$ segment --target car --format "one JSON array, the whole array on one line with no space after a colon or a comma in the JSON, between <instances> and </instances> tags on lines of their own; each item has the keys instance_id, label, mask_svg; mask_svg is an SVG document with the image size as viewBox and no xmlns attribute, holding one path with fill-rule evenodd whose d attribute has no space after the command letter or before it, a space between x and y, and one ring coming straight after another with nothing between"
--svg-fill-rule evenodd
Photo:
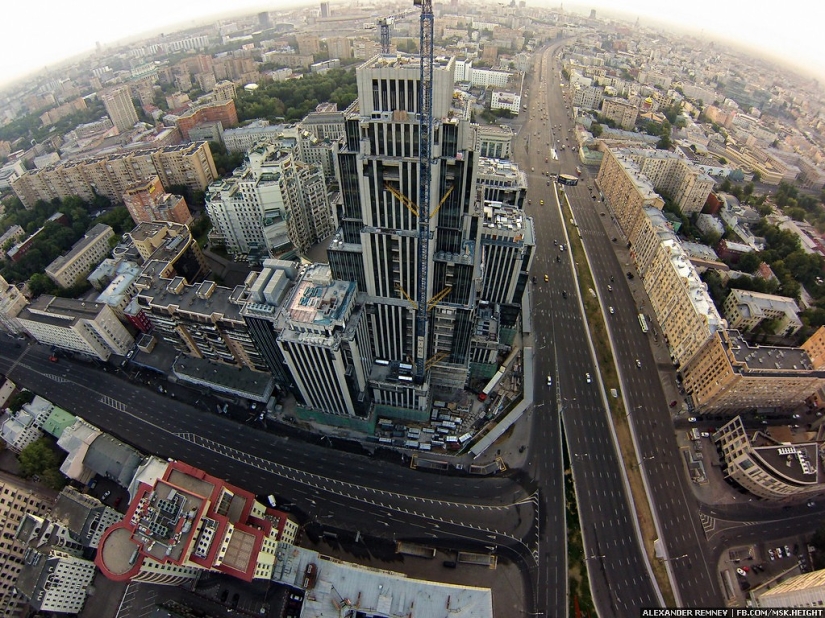
<instances>
[{"instance_id":1,"label":"car","mask_svg":"<svg viewBox=\"0 0 825 618\"><path fill-rule=\"evenodd\" d=\"M542 200L544 199L540 200L540 205L544 205L544 200Z\"/></svg>"},{"instance_id":2,"label":"car","mask_svg":"<svg viewBox=\"0 0 825 618\"><path fill-rule=\"evenodd\" d=\"M535 276L532 276L532 283L535 284L537 280Z\"/></svg>"},{"instance_id":3,"label":"car","mask_svg":"<svg viewBox=\"0 0 825 618\"><path fill-rule=\"evenodd\" d=\"M795 414L791 417L795 419L800 419L801 417L801 415L797 414Z\"/></svg>"},{"instance_id":4,"label":"car","mask_svg":"<svg viewBox=\"0 0 825 618\"><path fill-rule=\"evenodd\" d=\"M591 375L588 373L585 374L586 383L590 384L592 382Z\"/></svg>"},{"instance_id":5,"label":"car","mask_svg":"<svg viewBox=\"0 0 825 618\"><path fill-rule=\"evenodd\" d=\"M636 358L635 363L637 367L637 368L641 368L642 366L641 362L638 358L637 360Z\"/></svg>"},{"instance_id":6,"label":"car","mask_svg":"<svg viewBox=\"0 0 825 618\"><path fill-rule=\"evenodd\" d=\"M737 574L743 577L745 577L747 576L747 572L745 570L741 568L737 568L736 570Z\"/></svg>"},{"instance_id":7,"label":"car","mask_svg":"<svg viewBox=\"0 0 825 618\"><path fill-rule=\"evenodd\" d=\"M771 561L774 561L776 557L775 553L773 549L768 549L768 554Z\"/></svg>"},{"instance_id":8,"label":"car","mask_svg":"<svg viewBox=\"0 0 825 618\"><path fill-rule=\"evenodd\" d=\"M532 204L532 200L530 199L528 199L528 205L531 205Z\"/></svg>"},{"instance_id":9,"label":"car","mask_svg":"<svg viewBox=\"0 0 825 618\"><path fill-rule=\"evenodd\" d=\"M546 186L550 186L551 182L549 180L546 182Z\"/></svg>"},{"instance_id":10,"label":"car","mask_svg":"<svg viewBox=\"0 0 825 618\"><path fill-rule=\"evenodd\" d=\"M50 355L49 357L49 361L55 363L59 362L58 361L58 358L54 355Z\"/></svg>"},{"instance_id":11,"label":"car","mask_svg":"<svg viewBox=\"0 0 825 618\"><path fill-rule=\"evenodd\" d=\"M710 433L705 431L700 433L700 437L704 438L708 438L710 437Z\"/></svg>"},{"instance_id":12,"label":"car","mask_svg":"<svg viewBox=\"0 0 825 618\"><path fill-rule=\"evenodd\" d=\"M531 172L534 172L535 170L535 168L533 167L531 167ZM539 133L536 133L536 137L538 134Z\"/></svg>"},{"instance_id":13,"label":"car","mask_svg":"<svg viewBox=\"0 0 825 618\"><path fill-rule=\"evenodd\" d=\"M565 246L564 244L560 244L559 246L559 250L562 252L564 252L565 248Z\"/></svg>"},{"instance_id":14,"label":"car","mask_svg":"<svg viewBox=\"0 0 825 618\"><path fill-rule=\"evenodd\" d=\"M565 299L567 298L567 294L566 290L563 290L562 293L563 298Z\"/></svg>"},{"instance_id":15,"label":"car","mask_svg":"<svg viewBox=\"0 0 825 618\"><path fill-rule=\"evenodd\" d=\"M547 374L546 383L548 387L552 386L552 376Z\"/></svg>"},{"instance_id":16,"label":"car","mask_svg":"<svg viewBox=\"0 0 825 618\"><path fill-rule=\"evenodd\" d=\"M789 545L785 545L784 547L785 555L789 557L792 555Z\"/></svg>"},{"instance_id":17,"label":"car","mask_svg":"<svg viewBox=\"0 0 825 618\"><path fill-rule=\"evenodd\" d=\"M101 501L103 501L107 499L111 494L111 490L106 490L101 497Z\"/></svg>"},{"instance_id":18,"label":"car","mask_svg":"<svg viewBox=\"0 0 825 618\"><path fill-rule=\"evenodd\" d=\"M221 594L220 596L220 600L222 604L223 603L227 600L228 594L229 593L228 589L224 589Z\"/></svg>"},{"instance_id":19,"label":"car","mask_svg":"<svg viewBox=\"0 0 825 618\"><path fill-rule=\"evenodd\" d=\"M613 289L611 285L608 285L607 287L608 291L612 293Z\"/></svg>"},{"instance_id":20,"label":"car","mask_svg":"<svg viewBox=\"0 0 825 618\"><path fill-rule=\"evenodd\" d=\"M634 276L632 272L628 271L626 274L627 278L630 280L634 279ZM614 240L615 242L615 239Z\"/></svg>"},{"instance_id":21,"label":"car","mask_svg":"<svg viewBox=\"0 0 825 618\"><path fill-rule=\"evenodd\" d=\"M612 316L615 313L614 308L611 306L609 306L608 308L609 310L609 312Z\"/></svg>"},{"instance_id":22,"label":"car","mask_svg":"<svg viewBox=\"0 0 825 618\"><path fill-rule=\"evenodd\" d=\"M816 503L812 500L811 500L806 503L806 504L808 508L814 507Z\"/></svg>"},{"instance_id":23,"label":"car","mask_svg":"<svg viewBox=\"0 0 825 618\"><path fill-rule=\"evenodd\" d=\"M778 559L782 559L784 557L782 548L780 547L778 547L774 549L776 555Z\"/></svg>"},{"instance_id":24,"label":"car","mask_svg":"<svg viewBox=\"0 0 825 618\"><path fill-rule=\"evenodd\" d=\"M553 242L555 247L556 245L557 247L558 243L557 238L556 240L555 238Z\"/></svg>"},{"instance_id":25,"label":"car","mask_svg":"<svg viewBox=\"0 0 825 618\"><path fill-rule=\"evenodd\" d=\"M677 403L677 400L672 400L669 405L671 408L676 407Z\"/></svg>"},{"instance_id":26,"label":"car","mask_svg":"<svg viewBox=\"0 0 825 618\"><path fill-rule=\"evenodd\" d=\"M549 277L546 273L544 276L544 281L547 282L549 281Z\"/></svg>"},{"instance_id":27,"label":"car","mask_svg":"<svg viewBox=\"0 0 825 618\"><path fill-rule=\"evenodd\" d=\"M693 417L688 417L688 422L693 423L697 422L697 418L692 416Z\"/></svg>"}]
</instances>

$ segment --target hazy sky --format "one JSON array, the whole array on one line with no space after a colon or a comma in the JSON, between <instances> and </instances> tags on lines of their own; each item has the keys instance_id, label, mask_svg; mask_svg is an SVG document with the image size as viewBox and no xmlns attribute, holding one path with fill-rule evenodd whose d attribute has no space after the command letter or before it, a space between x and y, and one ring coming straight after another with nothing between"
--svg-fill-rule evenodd
<instances>
[{"instance_id":1,"label":"hazy sky","mask_svg":"<svg viewBox=\"0 0 825 618\"><path fill-rule=\"evenodd\" d=\"M96 40L106 44L150 30L224 12L245 10L274 10L290 5L307 4L298 0L262 2L258 0L140 0L135 2L103 0L22 0L8 2L4 9L4 27L0 42L0 84L40 69L49 64L94 48ZM812 0L787 0L769 5L742 0L694 0L679 2L660 0L622 0L620 9L629 16L673 22L688 28L703 29L708 38L738 40L770 53L779 55L825 77L825 46L822 35L822 7ZM602 17L613 3L602 0L592 3L577 3L576 8L595 8ZM558 6L558 2L543 2L545 6ZM565 3L565 8L574 9L573 3ZM527 0L528 4L539 4L534 0ZM337 3L331 0L333 10ZM505 3L499 0L490 4Z\"/></svg>"}]
</instances>

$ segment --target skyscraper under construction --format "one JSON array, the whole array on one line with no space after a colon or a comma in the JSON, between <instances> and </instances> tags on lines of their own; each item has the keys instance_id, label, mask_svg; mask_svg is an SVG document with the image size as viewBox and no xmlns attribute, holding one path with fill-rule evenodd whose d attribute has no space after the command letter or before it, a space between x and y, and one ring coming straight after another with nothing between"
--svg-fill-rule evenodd
<instances>
[{"instance_id":1,"label":"skyscraper under construction","mask_svg":"<svg viewBox=\"0 0 825 618\"><path fill-rule=\"evenodd\" d=\"M419 157L420 57L400 55L378 55L357 69L358 99L347 111L345 138L338 154L341 201L338 212L339 227L328 252L333 278L355 282L364 306L375 365L369 380L369 396L375 406L413 411L413 417L426 414L432 389L464 388L474 364L495 364L495 344L491 347L489 333L478 325L494 314L500 327L515 327L533 253L534 240L531 220L519 209L495 203L484 203L475 183L479 157L473 150L475 127L469 122L468 98L454 96L453 79L454 59L436 57L433 62L430 169L429 240L426 265L419 262L419 183L422 162ZM416 315L421 285L426 285L428 328L421 339ZM423 356L426 360L424 376L414 370L414 360Z\"/></svg>"}]
</instances>

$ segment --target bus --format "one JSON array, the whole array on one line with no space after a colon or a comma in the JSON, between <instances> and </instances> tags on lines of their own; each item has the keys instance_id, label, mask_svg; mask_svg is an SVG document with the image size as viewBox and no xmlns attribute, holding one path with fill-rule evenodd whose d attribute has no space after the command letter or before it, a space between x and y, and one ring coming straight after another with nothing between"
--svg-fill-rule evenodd
<instances>
[{"instance_id":1,"label":"bus","mask_svg":"<svg viewBox=\"0 0 825 618\"><path fill-rule=\"evenodd\" d=\"M574 186L578 185L578 178L575 176L564 174L558 174L558 183L563 185Z\"/></svg>"},{"instance_id":2,"label":"bus","mask_svg":"<svg viewBox=\"0 0 825 618\"><path fill-rule=\"evenodd\" d=\"M638 313L638 318L641 329L643 333L647 333L648 331L648 326L645 317L642 313Z\"/></svg>"}]
</instances>

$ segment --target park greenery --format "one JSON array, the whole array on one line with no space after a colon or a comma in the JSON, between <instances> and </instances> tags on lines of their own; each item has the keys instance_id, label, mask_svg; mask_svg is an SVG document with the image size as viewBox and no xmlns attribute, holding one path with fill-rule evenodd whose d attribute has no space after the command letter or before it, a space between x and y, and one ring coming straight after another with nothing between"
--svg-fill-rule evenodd
<instances>
[{"instance_id":1,"label":"park greenery","mask_svg":"<svg viewBox=\"0 0 825 618\"><path fill-rule=\"evenodd\" d=\"M35 296L43 293L54 294L66 297L75 297L90 287L86 282L72 288L64 289L58 288L44 273L46 266L59 256L67 252L86 232L94 223L103 223L111 226L117 236L133 228L133 223L127 209L122 206L108 211L93 219L90 213L109 204L108 198L99 197L92 203L88 203L76 196L69 196L63 200L39 201L30 209L26 209L15 196L4 201L5 212L0 224L0 229L6 229L15 224L22 226L27 237L42 227L43 231L34 239L31 249L17 262L5 261L0 268L0 274L10 282L21 283L28 280L30 289ZM47 222L48 218L58 212L63 213L68 221L66 225L55 221Z\"/></svg>"},{"instance_id":2,"label":"park greenery","mask_svg":"<svg viewBox=\"0 0 825 618\"><path fill-rule=\"evenodd\" d=\"M319 103L332 102L337 104L339 110L346 109L357 97L356 77L354 70L334 69L322 74L308 74L300 79L281 81L264 84L254 91L240 90L235 100L239 121L261 118L274 122L287 121L297 121L316 108Z\"/></svg>"},{"instance_id":3,"label":"park greenery","mask_svg":"<svg viewBox=\"0 0 825 618\"><path fill-rule=\"evenodd\" d=\"M732 270L754 275L762 262L770 267L776 278L744 277L725 279L715 270L709 270L701 276L716 305L721 308L732 288L786 296L799 300L803 289L814 299L814 306L801 312L800 316L806 327L801 334L804 338L814 329L825 324L825 286L822 282L824 262L820 254L805 252L797 235L776 225L766 217L775 213L775 207L783 214L798 221L806 221L825 232L825 193L816 197L802 193L793 185L782 182L772 194L756 194L754 181L738 185L725 178L719 185L719 190L734 196L743 203L756 209L762 218L751 227L751 231L766 242L763 250L744 254L736 261L726 261ZM694 221L675 211L666 198L665 210L677 215L684 222L680 234L692 240L700 240L714 247L721 239L742 242L730 228L726 229L724 234L703 234L693 225ZM763 323L759 330L772 335L772 324Z\"/></svg>"},{"instance_id":4,"label":"park greenery","mask_svg":"<svg viewBox=\"0 0 825 618\"><path fill-rule=\"evenodd\" d=\"M106 115L105 109L101 101L95 100L87 100L87 109L73 113L61 119L52 125L43 125L40 119L41 115L50 108L47 108L14 120L0 128L0 140L8 141L13 143L22 137L26 143L20 147L28 148L31 140L38 142L51 135L62 135L79 125L97 120Z\"/></svg>"},{"instance_id":5,"label":"park greenery","mask_svg":"<svg viewBox=\"0 0 825 618\"><path fill-rule=\"evenodd\" d=\"M52 439L43 437L22 449L18 457L21 477L29 479L38 478L48 487L59 492L66 484L66 479L62 474L59 469L65 454L59 453Z\"/></svg>"}]
</instances>

